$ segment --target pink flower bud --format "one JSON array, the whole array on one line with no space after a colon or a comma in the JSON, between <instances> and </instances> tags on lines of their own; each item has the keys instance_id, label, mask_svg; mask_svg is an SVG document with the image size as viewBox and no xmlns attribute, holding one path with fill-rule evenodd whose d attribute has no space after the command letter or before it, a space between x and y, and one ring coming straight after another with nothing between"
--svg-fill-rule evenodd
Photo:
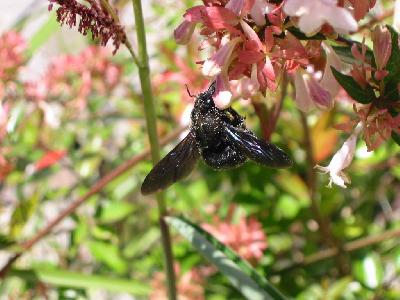
<instances>
[{"instance_id":1,"label":"pink flower bud","mask_svg":"<svg viewBox=\"0 0 400 300\"><path fill-rule=\"evenodd\" d=\"M186 44L189 42L192 35L194 31L195 27L196 24L188 21L186 20L184 20L174 31L174 37L175 39L178 44Z\"/></svg>"},{"instance_id":2,"label":"pink flower bud","mask_svg":"<svg viewBox=\"0 0 400 300\"><path fill-rule=\"evenodd\" d=\"M372 33L373 49L376 65L378 70L383 70L385 67L391 55L392 47L391 35L387 27L381 25L377 25Z\"/></svg>"}]
</instances>

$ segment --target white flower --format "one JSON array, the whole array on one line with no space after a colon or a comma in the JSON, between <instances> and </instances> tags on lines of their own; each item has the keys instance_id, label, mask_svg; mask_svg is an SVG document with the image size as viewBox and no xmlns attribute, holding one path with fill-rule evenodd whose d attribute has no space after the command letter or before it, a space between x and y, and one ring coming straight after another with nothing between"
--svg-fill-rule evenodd
<instances>
[{"instance_id":1,"label":"white flower","mask_svg":"<svg viewBox=\"0 0 400 300\"><path fill-rule=\"evenodd\" d=\"M363 124L359 123L354 130L354 131L341 147L336 153L327 167L323 167L318 165L315 167L325 173L329 173L330 179L328 186L331 187L333 183L343 188L346 188L346 184L350 184L350 180L342 170L349 166L353 159L356 147L357 138L362 129L362 125Z\"/></svg>"},{"instance_id":2,"label":"white flower","mask_svg":"<svg viewBox=\"0 0 400 300\"><path fill-rule=\"evenodd\" d=\"M331 95L333 97L334 97L338 94L340 87L332 73L331 68L331 66L335 68L336 70L340 71L342 68L342 63L338 55L336 54L331 46L324 42L323 41L322 46L325 51L327 59L324 71L322 78L320 82L321 86L327 90Z\"/></svg>"},{"instance_id":3,"label":"white flower","mask_svg":"<svg viewBox=\"0 0 400 300\"><path fill-rule=\"evenodd\" d=\"M265 14L267 14L271 12L276 8L275 5L269 3L265 0L255 0L254 4L251 9L250 12L251 17L254 22L255 22L257 26L264 26L266 23Z\"/></svg>"},{"instance_id":4,"label":"white flower","mask_svg":"<svg viewBox=\"0 0 400 300\"><path fill-rule=\"evenodd\" d=\"M287 15L299 17L299 27L301 31L309 35L311 35L319 31L321 27L325 22L332 26L338 33L348 33L357 31L358 27L357 23L352 14L345 8L337 6L337 0L287 0L284 5L284 11Z\"/></svg>"},{"instance_id":5,"label":"white flower","mask_svg":"<svg viewBox=\"0 0 400 300\"><path fill-rule=\"evenodd\" d=\"M396 0L394 8L393 26L398 31L396 32L400 32L400 0Z\"/></svg>"}]
</instances>

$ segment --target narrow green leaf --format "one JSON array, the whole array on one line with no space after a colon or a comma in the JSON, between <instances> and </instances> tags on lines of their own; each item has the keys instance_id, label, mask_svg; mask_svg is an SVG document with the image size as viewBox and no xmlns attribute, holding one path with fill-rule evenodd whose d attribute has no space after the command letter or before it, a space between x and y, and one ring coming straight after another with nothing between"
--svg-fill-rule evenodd
<instances>
[{"instance_id":1,"label":"narrow green leaf","mask_svg":"<svg viewBox=\"0 0 400 300\"><path fill-rule=\"evenodd\" d=\"M101 209L99 216L99 221L102 223L111 223L119 221L123 219L129 215L134 211L134 207L131 203L120 201L109 201L105 203L105 204Z\"/></svg>"},{"instance_id":2,"label":"narrow green leaf","mask_svg":"<svg viewBox=\"0 0 400 300\"><path fill-rule=\"evenodd\" d=\"M28 281L38 282L38 281L57 286L76 288L93 289L100 289L117 292L125 292L140 296L146 296L151 292L150 288L146 283L123 279L113 278L108 276L88 275L76 272L72 272L60 269L40 266L33 269L28 269L24 270L20 269L14 269L10 271L9 275L19 277Z\"/></svg>"},{"instance_id":3,"label":"narrow green leaf","mask_svg":"<svg viewBox=\"0 0 400 300\"><path fill-rule=\"evenodd\" d=\"M10 247L11 246L15 245L16 242L7 235L0 234L0 250L4 250Z\"/></svg>"},{"instance_id":4,"label":"narrow green leaf","mask_svg":"<svg viewBox=\"0 0 400 300\"><path fill-rule=\"evenodd\" d=\"M382 284L383 280L383 267L382 263L378 254L374 253L369 253L360 260L355 262L353 272L355 276L362 284L371 289L376 289Z\"/></svg>"},{"instance_id":5,"label":"narrow green leaf","mask_svg":"<svg viewBox=\"0 0 400 300\"><path fill-rule=\"evenodd\" d=\"M400 135L395 132L394 133L393 131L391 136L394 141L400 146Z\"/></svg>"},{"instance_id":6,"label":"narrow green leaf","mask_svg":"<svg viewBox=\"0 0 400 300\"><path fill-rule=\"evenodd\" d=\"M122 258L116 245L111 244L98 241L89 241L89 248L93 256L99 261L105 264L119 274L124 274L127 270L127 266L125 262Z\"/></svg>"},{"instance_id":7,"label":"narrow green leaf","mask_svg":"<svg viewBox=\"0 0 400 300\"><path fill-rule=\"evenodd\" d=\"M51 13L50 15L49 13L49 18L35 34L34 34L29 43L29 47L27 51L27 56L30 57L42 46L43 46L56 31L58 31L60 27L56 20L56 17L55 13Z\"/></svg>"},{"instance_id":8,"label":"narrow green leaf","mask_svg":"<svg viewBox=\"0 0 400 300\"><path fill-rule=\"evenodd\" d=\"M284 296L253 268L228 247L221 243L208 233L196 225L181 217L167 217L166 221L172 226L185 238L190 242L195 249L203 255L206 259L217 267L230 281L235 288L239 291L248 299L256 300L261 299L287 299Z\"/></svg>"},{"instance_id":9,"label":"narrow green leaf","mask_svg":"<svg viewBox=\"0 0 400 300\"><path fill-rule=\"evenodd\" d=\"M17 240L19 236L25 225L29 220L36 210L41 196L39 191L37 191L28 199L24 199L20 200L19 204L15 209L12 215L10 223L10 237Z\"/></svg>"},{"instance_id":10,"label":"narrow green leaf","mask_svg":"<svg viewBox=\"0 0 400 300\"><path fill-rule=\"evenodd\" d=\"M366 89L364 89L360 86L358 84L351 76L345 75L337 71L335 68L331 67L333 74L338 82L354 100L360 103L366 104L370 103L376 99L375 94L372 88L368 85Z\"/></svg>"}]
</instances>

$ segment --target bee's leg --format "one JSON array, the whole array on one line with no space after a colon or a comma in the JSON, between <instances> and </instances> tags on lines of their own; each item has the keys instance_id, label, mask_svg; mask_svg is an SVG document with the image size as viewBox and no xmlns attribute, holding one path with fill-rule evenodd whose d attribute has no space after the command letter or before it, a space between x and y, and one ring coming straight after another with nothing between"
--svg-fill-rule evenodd
<instances>
[{"instance_id":1,"label":"bee's leg","mask_svg":"<svg viewBox=\"0 0 400 300\"><path fill-rule=\"evenodd\" d=\"M231 107L230 107L223 110L224 114L225 117L226 115L225 121L226 121L230 124L236 127L237 126L239 126L243 124L244 118L240 115Z\"/></svg>"}]
</instances>

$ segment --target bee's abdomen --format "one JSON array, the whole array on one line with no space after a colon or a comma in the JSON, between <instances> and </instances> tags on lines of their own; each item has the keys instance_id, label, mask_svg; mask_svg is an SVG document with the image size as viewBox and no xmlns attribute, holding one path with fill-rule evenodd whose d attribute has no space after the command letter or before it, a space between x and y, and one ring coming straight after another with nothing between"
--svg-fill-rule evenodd
<instances>
[{"instance_id":1,"label":"bee's abdomen","mask_svg":"<svg viewBox=\"0 0 400 300\"><path fill-rule=\"evenodd\" d=\"M227 142L221 142L211 147L200 149L202 157L205 163L211 167L215 169L226 169L236 167L240 165L246 161L246 157L237 149L235 145Z\"/></svg>"}]
</instances>

